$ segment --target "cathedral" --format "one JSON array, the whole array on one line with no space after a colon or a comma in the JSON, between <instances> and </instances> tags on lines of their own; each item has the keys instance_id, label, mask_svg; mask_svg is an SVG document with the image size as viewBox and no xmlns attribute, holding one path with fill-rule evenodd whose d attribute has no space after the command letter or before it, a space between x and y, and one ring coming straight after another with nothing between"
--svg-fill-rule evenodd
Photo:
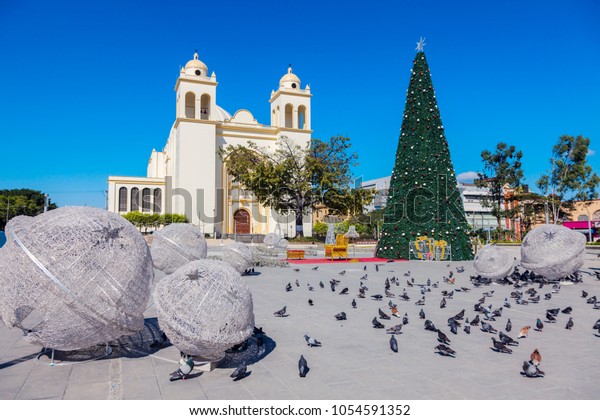
<instances>
[{"instance_id":1,"label":"cathedral","mask_svg":"<svg viewBox=\"0 0 600 420\"><path fill-rule=\"evenodd\" d=\"M189 221L210 236L219 237L224 234L267 234L279 228L282 235L295 236L295 219L293 215L279 215L256 201L251 193L244 190L242 186L233 182L218 154L219 150L230 145L242 145L251 141L264 148L274 151L277 140L284 136L304 147L308 147L312 134L310 114L311 94L308 84L302 90L300 80L289 68L280 80L277 90L270 92L270 125L260 124L249 110L241 109L232 114L217 105L217 82L215 72L210 73L207 65L198 59L198 53L181 70L175 85L175 97L176 117L162 151L152 150L148 162L146 177L108 176L108 210L122 214L132 211L154 214L174 213L186 215ZM304 234L310 236L312 232L311 216L306 215L303 224Z\"/></svg>"}]
</instances>

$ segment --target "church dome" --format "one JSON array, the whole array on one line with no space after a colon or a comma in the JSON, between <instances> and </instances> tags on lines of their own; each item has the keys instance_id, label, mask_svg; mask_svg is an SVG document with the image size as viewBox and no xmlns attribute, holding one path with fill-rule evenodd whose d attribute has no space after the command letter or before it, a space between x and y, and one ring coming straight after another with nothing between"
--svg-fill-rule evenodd
<instances>
[{"instance_id":1,"label":"church dome","mask_svg":"<svg viewBox=\"0 0 600 420\"><path fill-rule=\"evenodd\" d=\"M300 89L300 80L293 72L292 74L292 69L291 65L288 69L288 73L283 76L280 80L280 87L295 89Z\"/></svg>"},{"instance_id":2,"label":"church dome","mask_svg":"<svg viewBox=\"0 0 600 420\"><path fill-rule=\"evenodd\" d=\"M208 68L203 62L198 59L198 54L194 52L194 58L186 63L185 68L185 75L191 75L208 77Z\"/></svg>"}]
</instances>

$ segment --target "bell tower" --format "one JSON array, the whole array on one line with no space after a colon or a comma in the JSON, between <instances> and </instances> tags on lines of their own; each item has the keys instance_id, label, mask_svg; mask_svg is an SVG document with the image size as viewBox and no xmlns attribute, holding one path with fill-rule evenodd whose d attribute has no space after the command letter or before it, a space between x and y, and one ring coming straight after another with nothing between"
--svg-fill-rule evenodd
<instances>
[{"instance_id":1,"label":"bell tower","mask_svg":"<svg viewBox=\"0 0 600 420\"><path fill-rule=\"evenodd\" d=\"M302 90L300 79L293 72L290 64L287 73L280 79L278 91L272 91L270 100L271 108L271 126L281 129L278 131L311 132L310 113L310 105L311 97L310 88L307 84Z\"/></svg>"}]
</instances>

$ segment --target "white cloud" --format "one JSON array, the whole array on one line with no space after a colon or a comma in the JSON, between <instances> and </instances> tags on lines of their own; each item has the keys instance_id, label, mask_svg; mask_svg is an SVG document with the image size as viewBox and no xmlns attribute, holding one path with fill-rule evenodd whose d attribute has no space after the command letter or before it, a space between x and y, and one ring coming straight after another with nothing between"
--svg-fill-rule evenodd
<instances>
[{"instance_id":1,"label":"white cloud","mask_svg":"<svg viewBox=\"0 0 600 420\"><path fill-rule=\"evenodd\" d=\"M477 178L478 178L478 173L474 171L466 171L468 172L464 172L457 175L457 180L461 182L465 182L472 181Z\"/></svg>"},{"instance_id":2,"label":"white cloud","mask_svg":"<svg viewBox=\"0 0 600 420\"><path fill-rule=\"evenodd\" d=\"M587 156L595 156L596 152L595 150L589 149L588 150Z\"/></svg>"}]
</instances>

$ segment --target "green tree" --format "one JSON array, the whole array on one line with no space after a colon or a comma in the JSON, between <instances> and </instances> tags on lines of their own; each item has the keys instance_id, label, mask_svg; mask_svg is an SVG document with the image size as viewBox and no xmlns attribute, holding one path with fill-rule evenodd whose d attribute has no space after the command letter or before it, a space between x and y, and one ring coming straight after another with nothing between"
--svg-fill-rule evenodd
<instances>
[{"instance_id":1,"label":"green tree","mask_svg":"<svg viewBox=\"0 0 600 420\"><path fill-rule=\"evenodd\" d=\"M226 165L229 174L255 197L262 205L267 206L283 215L290 214L295 215L297 236L303 236L302 217L321 203L329 207L331 213L340 212L344 214L354 212L357 208L368 203L369 192L360 193L349 187L352 179L351 167L357 165L357 154L348 152L351 146L349 138L340 136L332 137L327 143L313 138L308 145L298 144L283 135L277 142L274 151L259 147L256 143L249 142L245 145L230 145L220 151L221 158ZM358 198L360 203L355 203Z\"/></svg>"},{"instance_id":2,"label":"green tree","mask_svg":"<svg viewBox=\"0 0 600 420\"><path fill-rule=\"evenodd\" d=\"M590 139L580 135L576 137L566 135L562 135L552 149L551 169L538 180L536 184L547 198L551 206L554 223L559 222L561 209L572 207L574 201L581 201L586 202L598 198L598 193L597 189L600 183L600 178L587 162L587 157L589 150Z\"/></svg>"},{"instance_id":3,"label":"green tree","mask_svg":"<svg viewBox=\"0 0 600 420\"><path fill-rule=\"evenodd\" d=\"M4 230L7 222L12 218L19 215L35 216L44 212L45 194L40 191L28 189L13 189L11 190L0 190L0 230ZM48 198L48 210L56 209L57 205Z\"/></svg>"},{"instance_id":4,"label":"green tree","mask_svg":"<svg viewBox=\"0 0 600 420\"><path fill-rule=\"evenodd\" d=\"M497 219L498 227L501 227L501 219L504 217L510 217L513 221L516 216L516 212L504 209L505 195L505 187L516 189L520 186L523 179L523 173L521 160L522 156L522 152L517 150L515 146L500 142L493 153L485 149L481 153L482 160L484 164L484 169L483 173L478 173L478 177L475 181L475 186L489 189L489 195L485 195L480 199L483 207L491 208L491 214ZM516 199L516 195L511 195L510 200Z\"/></svg>"},{"instance_id":5,"label":"green tree","mask_svg":"<svg viewBox=\"0 0 600 420\"><path fill-rule=\"evenodd\" d=\"M392 173L387 201L381 238L378 243L377 256L385 258L409 258L409 243L417 237L425 235L436 240L443 240L452 245L452 260L469 260L473 258L472 249L467 232L468 228L460 193L457 186L456 178L435 95L428 65L424 54L421 50L416 55L409 84L394 168Z\"/></svg>"}]
</instances>

